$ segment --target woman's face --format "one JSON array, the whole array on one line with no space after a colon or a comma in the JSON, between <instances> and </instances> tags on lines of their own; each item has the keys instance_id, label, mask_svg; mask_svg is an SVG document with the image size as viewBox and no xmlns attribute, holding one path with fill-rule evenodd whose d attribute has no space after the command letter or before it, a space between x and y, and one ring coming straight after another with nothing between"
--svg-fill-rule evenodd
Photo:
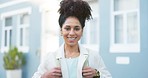
<instances>
[{"instance_id":1,"label":"woman's face","mask_svg":"<svg viewBox=\"0 0 148 78\"><path fill-rule=\"evenodd\" d=\"M65 21L61 29L61 33L63 37L66 44L72 46L76 45L76 43L77 45L80 38L81 38L83 31L82 27L79 21L76 17L68 17Z\"/></svg>"}]
</instances>

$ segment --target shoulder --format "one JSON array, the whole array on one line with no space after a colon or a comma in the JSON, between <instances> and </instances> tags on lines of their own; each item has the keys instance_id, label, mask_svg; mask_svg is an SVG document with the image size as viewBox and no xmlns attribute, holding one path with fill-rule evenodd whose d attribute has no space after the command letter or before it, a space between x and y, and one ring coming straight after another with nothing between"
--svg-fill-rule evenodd
<instances>
[{"instance_id":1,"label":"shoulder","mask_svg":"<svg viewBox=\"0 0 148 78\"><path fill-rule=\"evenodd\" d=\"M80 51L83 53L83 52L87 53L85 52L94 52L92 53L98 52L94 50L89 48L90 47L88 47L84 45L79 44Z\"/></svg>"},{"instance_id":2,"label":"shoulder","mask_svg":"<svg viewBox=\"0 0 148 78\"><path fill-rule=\"evenodd\" d=\"M57 51L56 53L56 51L54 52L50 52L46 53L43 57L44 60L47 61L53 59L55 59Z\"/></svg>"},{"instance_id":3,"label":"shoulder","mask_svg":"<svg viewBox=\"0 0 148 78\"><path fill-rule=\"evenodd\" d=\"M60 57L62 57L63 53L63 49L64 51L63 46L60 47L60 48L53 52L50 52L46 54L47 59L48 58L52 58L56 59Z\"/></svg>"},{"instance_id":4,"label":"shoulder","mask_svg":"<svg viewBox=\"0 0 148 78\"><path fill-rule=\"evenodd\" d=\"M90 59L94 59L94 60L98 59L98 60L102 58L99 51L98 51L88 48L85 49L88 51L89 57Z\"/></svg>"},{"instance_id":5,"label":"shoulder","mask_svg":"<svg viewBox=\"0 0 148 78\"><path fill-rule=\"evenodd\" d=\"M57 53L55 52L49 52L45 54L45 57L48 57L53 56Z\"/></svg>"},{"instance_id":6,"label":"shoulder","mask_svg":"<svg viewBox=\"0 0 148 78\"><path fill-rule=\"evenodd\" d=\"M99 55L99 51L94 50L89 48L85 48L89 53L89 54L93 55L91 54L95 55Z\"/></svg>"}]
</instances>

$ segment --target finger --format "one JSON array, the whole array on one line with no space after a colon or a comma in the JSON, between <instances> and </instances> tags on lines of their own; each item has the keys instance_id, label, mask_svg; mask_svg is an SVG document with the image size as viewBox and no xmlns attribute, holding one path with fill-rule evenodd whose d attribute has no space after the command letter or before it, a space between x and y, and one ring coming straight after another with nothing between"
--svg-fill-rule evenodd
<instances>
[{"instance_id":1,"label":"finger","mask_svg":"<svg viewBox=\"0 0 148 78\"><path fill-rule=\"evenodd\" d=\"M52 73L52 76L61 77L62 77L62 73Z\"/></svg>"},{"instance_id":2,"label":"finger","mask_svg":"<svg viewBox=\"0 0 148 78\"><path fill-rule=\"evenodd\" d=\"M91 71L92 68L87 66L88 67L85 67L81 70L87 71Z\"/></svg>"},{"instance_id":3,"label":"finger","mask_svg":"<svg viewBox=\"0 0 148 78\"><path fill-rule=\"evenodd\" d=\"M83 73L83 77L86 78L92 78L94 76L90 73Z\"/></svg>"},{"instance_id":4,"label":"finger","mask_svg":"<svg viewBox=\"0 0 148 78\"><path fill-rule=\"evenodd\" d=\"M82 72L84 73L91 72L91 69L83 69Z\"/></svg>"},{"instance_id":5,"label":"finger","mask_svg":"<svg viewBox=\"0 0 148 78\"><path fill-rule=\"evenodd\" d=\"M56 68L58 67L54 68L54 73L61 73L61 68Z\"/></svg>"},{"instance_id":6,"label":"finger","mask_svg":"<svg viewBox=\"0 0 148 78\"><path fill-rule=\"evenodd\" d=\"M88 73L83 73L83 76L90 76L94 74L91 72L86 72Z\"/></svg>"},{"instance_id":7,"label":"finger","mask_svg":"<svg viewBox=\"0 0 148 78\"><path fill-rule=\"evenodd\" d=\"M61 67L56 67L53 69L61 70Z\"/></svg>"},{"instance_id":8,"label":"finger","mask_svg":"<svg viewBox=\"0 0 148 78\"><path fill-rule=\"evenodd\" d=\"M89 66L85 66L85 67L82 68L84 69L89 69L90 67Z\"/></svg>"},{"instance_id":9,"label":"finger","mask_svg":"<svg viewBox=\"0 0 148 78\"><path fill-rule=\"evenodd\" d=\"M63 74L55 73L55 76L61 77L62 75Z\"/></svg>"}]
</instances>

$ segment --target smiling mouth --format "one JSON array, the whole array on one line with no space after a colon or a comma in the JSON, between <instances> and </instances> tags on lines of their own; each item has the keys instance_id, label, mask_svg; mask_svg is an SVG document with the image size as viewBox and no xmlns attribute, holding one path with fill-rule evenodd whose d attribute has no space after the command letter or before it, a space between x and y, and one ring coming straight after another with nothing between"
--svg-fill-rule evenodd
<instances>
[{"instance_id":1,"label":"smiling mouth","mask_svg":"<svg viewBox=\"0 0 148 78\"><path fill-rule=\"evenodd\" d=\"M75 41L76 37L71 38L69 37L68 39L70 43L73 43Z\"/></svg>"},{"instance_id":2,"label":"smiling mouth","mask_svg":"<svg viewBox=\"0 0 148 78\"><path fill-rule=\"evenodd\" d=\"M72 41L76 39L77 38L67 38L71 41Z\"/></svg>"}]
</instances>

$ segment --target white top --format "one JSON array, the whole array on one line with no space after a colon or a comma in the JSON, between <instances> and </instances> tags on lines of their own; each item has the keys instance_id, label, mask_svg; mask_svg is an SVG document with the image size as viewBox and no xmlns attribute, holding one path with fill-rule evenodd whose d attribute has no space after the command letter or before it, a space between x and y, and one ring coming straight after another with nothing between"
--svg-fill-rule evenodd
<instances>
[{"instance_id":1,"label":"white top","mask_svg":"<svg viewBox=\"0 0 148 78\"><path fill-rule=\"evenodd\" d=\"M76 70L78 63L78 57L74 58L66 58L66 61L68 69L69 74L69 78L77 78L77 70Z\"/></svg>"}]
</instances>

